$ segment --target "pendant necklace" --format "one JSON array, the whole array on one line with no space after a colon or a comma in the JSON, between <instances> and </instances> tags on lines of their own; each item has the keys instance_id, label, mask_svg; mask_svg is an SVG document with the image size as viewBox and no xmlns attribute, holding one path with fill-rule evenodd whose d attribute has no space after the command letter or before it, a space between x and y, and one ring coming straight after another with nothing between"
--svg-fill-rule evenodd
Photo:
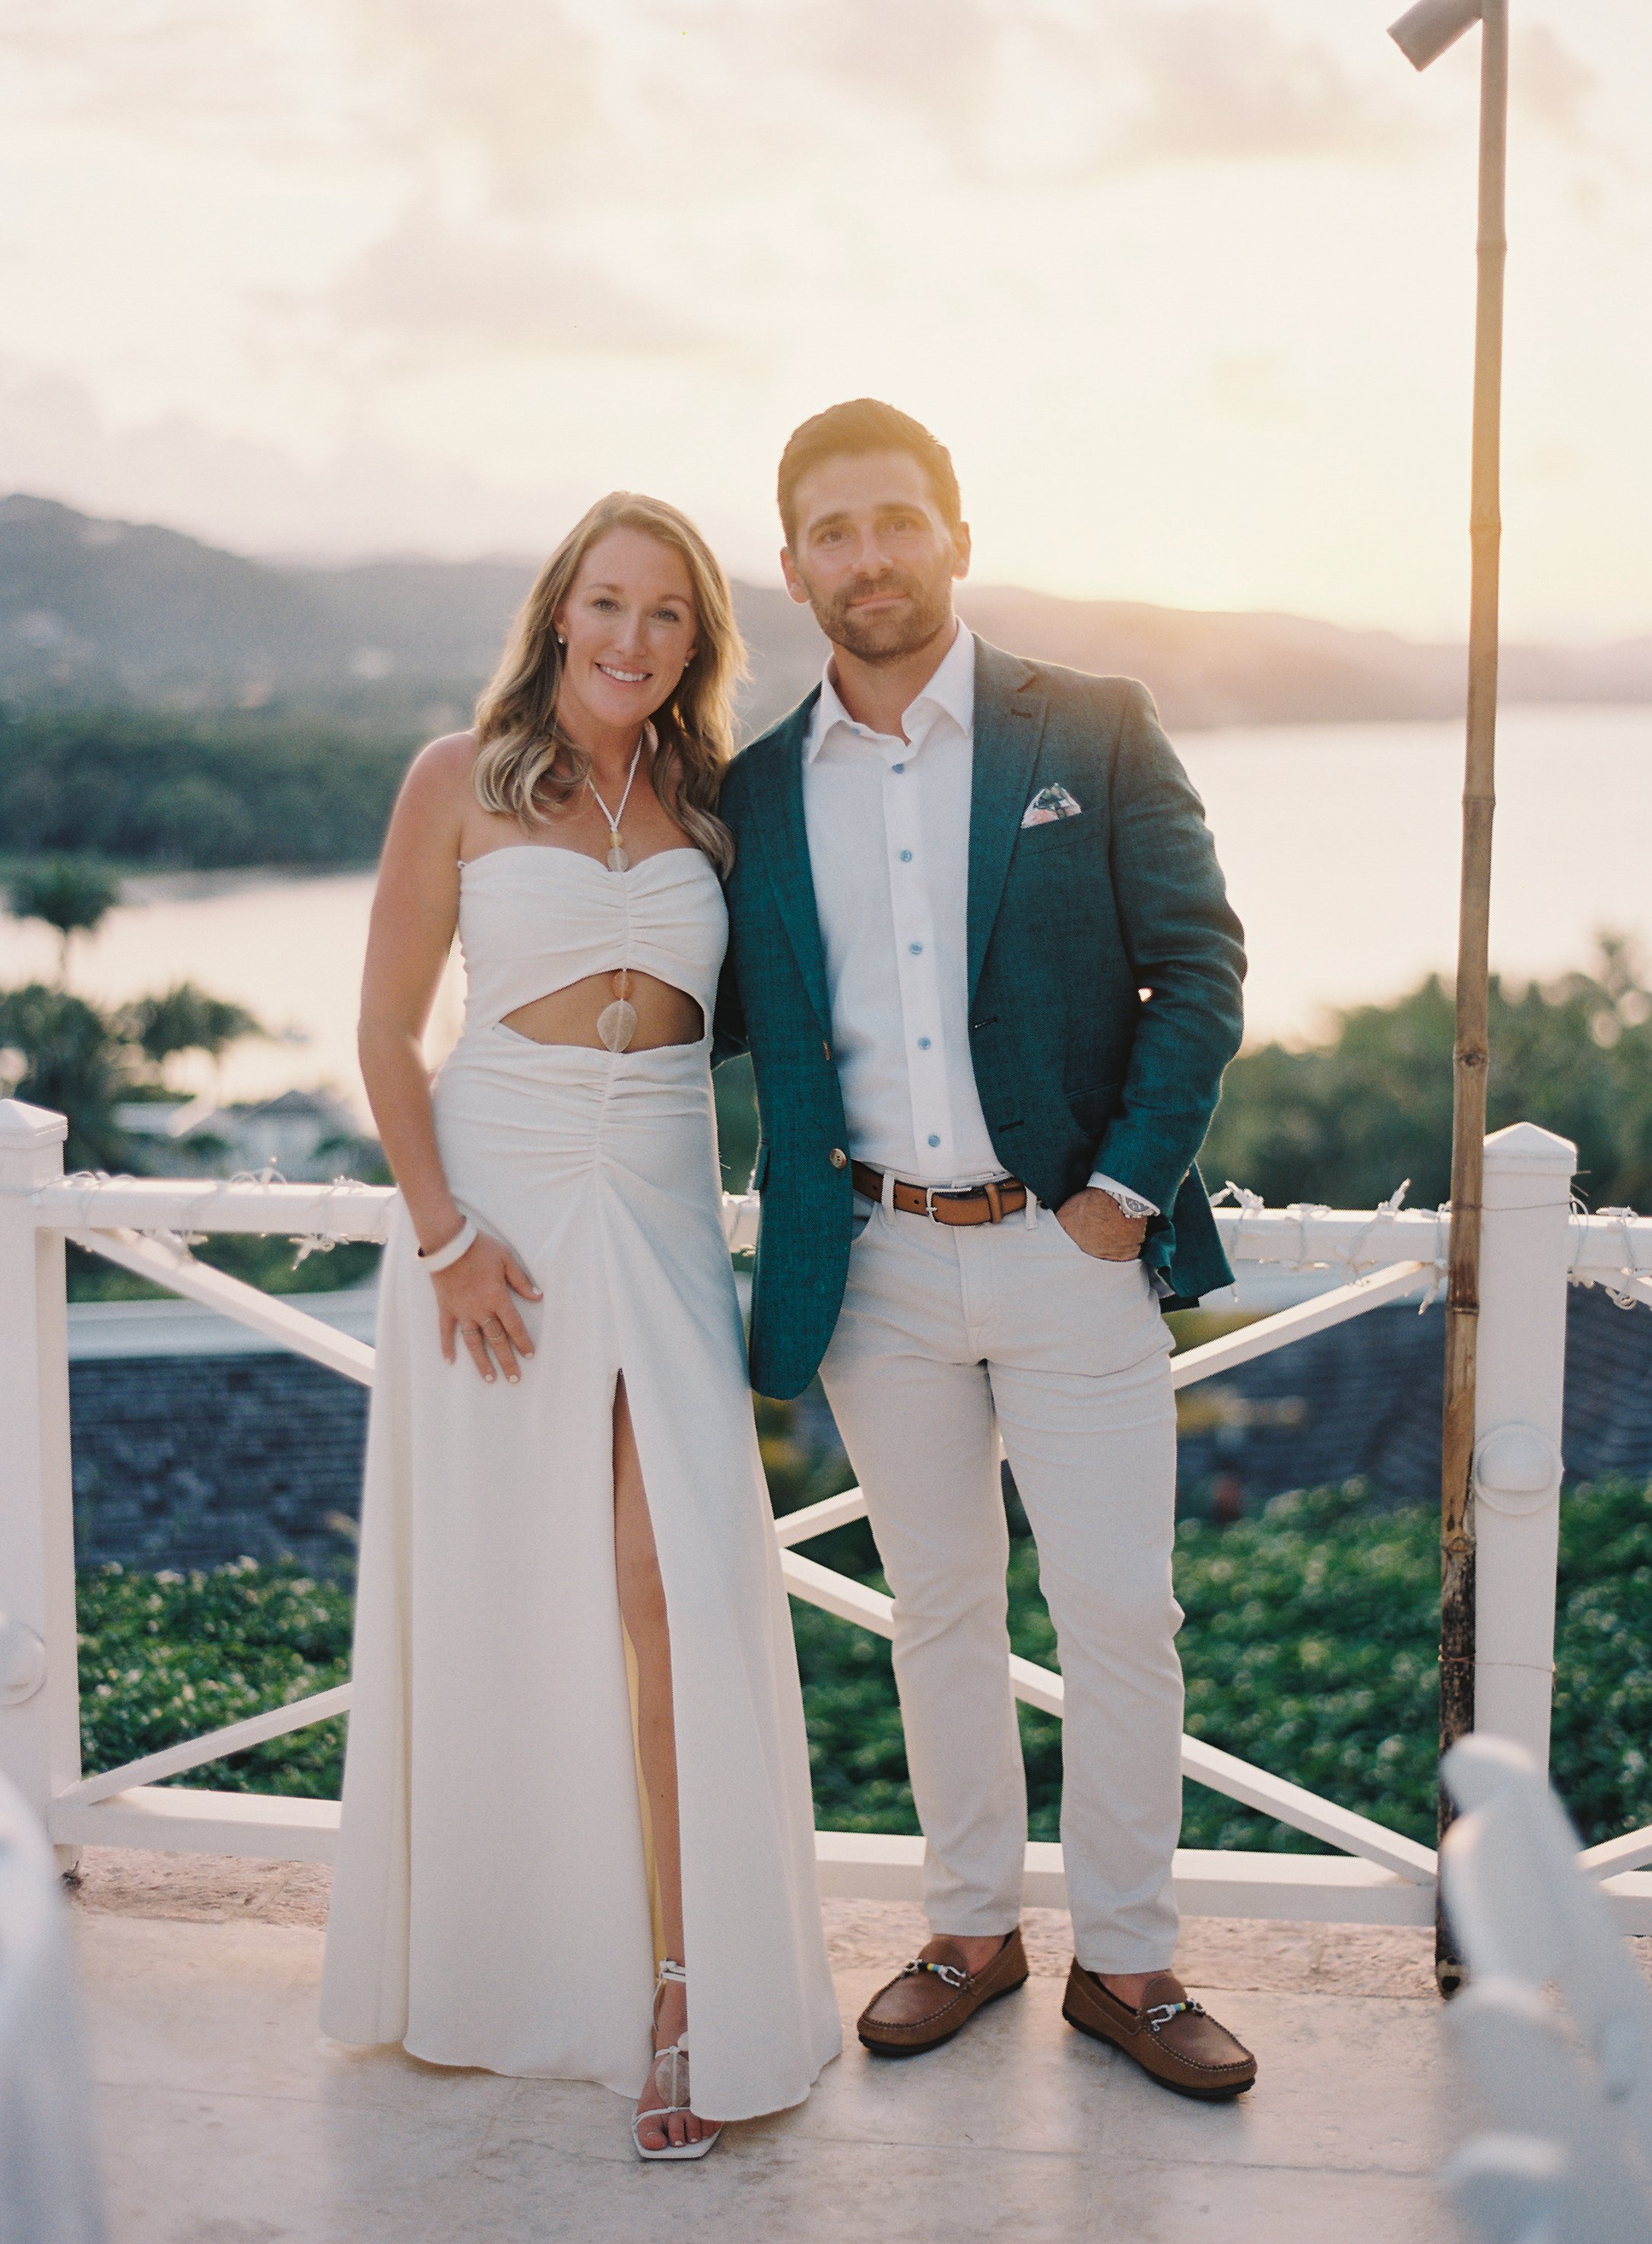
<instances>
[{"instance_id":1,"label":"pendant necklace","mask_svg":"<svg viewBox=\"0 0 1652 2244\"><path fill-rule=\"evenodd\" d=\"M601 1010L595 1027L604 1048L613 1053L626 1051L635 1033L639 1019L635 1008L629 1001L630 973L628 968L621 968L613 973L614 1000ZM630 860L621 838L620 823L638 768L643 742L640 736L617 814L610 811L587 771L586 784L607 822L611 835L606 862L611 872L624 873L629 869Z\"/></svg>"},{"instance_id":2,"label":"pendant necklace","mask_svg":"<svg viewBox=\"0 0 1652 2244\"><path fill-rule=\"evenodd\" d=\"M614 1000L602 1009L598 1017L596 1026L599 1039L605 1049L611 1052L620 1052L627 1049L636 1031L638 1018L636 1010L627 998L630 982L629 970L621 968L614 972L612 983L617 993Z\"/></svg>"},{"instance_id":3,"label":"pendant necklace","mask_svg":"<svg viewBox=\"0 0 1652 2244\"><path fill-rule=\"evenodd\" d=\"M629 869L630 859L621 840L620 824L638 769L643 741L640 735L631 764L626 787L621 798L618 813L611 813L587 769L586 786L607 822L610 832L610 847L606 859L610 871L623 872Z\"/></svg>"}]
</instances>

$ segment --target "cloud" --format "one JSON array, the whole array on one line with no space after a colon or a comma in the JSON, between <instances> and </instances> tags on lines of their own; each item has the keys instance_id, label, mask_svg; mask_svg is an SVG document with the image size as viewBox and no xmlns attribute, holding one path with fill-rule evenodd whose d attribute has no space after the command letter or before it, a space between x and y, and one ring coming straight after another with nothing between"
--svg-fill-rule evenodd
<instances>
[{"instance_id":1,"label":"cloud","mask_svg":"<svg viewBox=\"0 0 1652 2244\"><path fill-rule=\"evenodd\" d=\"M290 145L338 128L336 92L351 60L348 10L330 9L321 0L245 0L230 10L206 0L55 0L48 9L14 0L0 15L0 41L16 85L37 112L165 140L241 145L273 139Z\"/></svg>"},{"instance_id":2,"label":"cloud","mask_svg":"<svg viewBox=\"0 0 1652 2244\"><path fill-rule=\"evenodd\" d=\"M458 159L503 207L530 206L588 157L602 37L578 21L566 0L55 0L49 10L16 0L0 7L0 46L34 110L177 147L220 147L237 155L313 154L323 148L364 164L389 163L421 177Z\"/></svg>"},{"instance_id":3,"label":"cloud","mask_svg":"<svg viewBox=\"0 0 1652 2244\"><path fill-rule=\"evenodd\" d=\"M1300 417L1301 408L1287 382L1285 362L1280 354L1270 350L1219 354L1209 359L1204 368L1203 389L1211 404L1222 413L1239 420L1262 423L1285 423Z\"/></svg>"},{"instance_id":4,"label":"cloud","mask_svg":"<svg viewBox=\"0 0 1652 2244\"><path fill-rule=\"evenodd\" d=\"M386 193L449 206L457 182L474 208L524 225L578 200L618 206L693 186L738 166L746 194L766 172L782 191L800 174L826 177L848 198L940 158L955 176L991 180L1087 176L1170 159L1337 153L1395 137L1397 112L1310 28L1291 30L1269 0L1020 0L1010 10L985 0L627 0L622 8L572 0L55 0L51 10L0 0L0 37L34 108L165 145L311 164L319 154L383 175ZM1568 79L1534 96L1561 105L1579 98Z\"/></svg>"},{"instance_id":5,"label":"cloud","mask_svg":"<svg viewBox=\"0 0 1652 2244\"><path fill-rule=\"evenodd\" d=\"M725 71L765 91L762 107L784 118L797 160L809 145L840 149L848 180L864 174L865 148L883 145L893 176L915 132L966 172L993 179L1107 174L1161 161L1348 154L1412 138L1398 105L1348 69L1324 39L1287 26L1259 0L1026 0L1011 10L976 0L711 0L693 12L694 37Z\"/></svg>"},{"instance_id":6,"label":"cloud","mask_svg":"<svg viewBox=\"0 0 1652 2244\"><path fill-rule=\"evenodd\" d=\"M457 345L464 348L674 351L703 340L703 332L522 229L460 228L421 206L406 213L395 228L355 260L327 293L326 309L349 331L414 347Z\"/></svg>"},{"instance_id":7,"label":"cloud","mask_svg":"<svg viewBox=\"0 0 1652 2244\"><path fill-rule=\"evenodd\" d=\"M731 59L735 59L756 14L762 13L775 60L800 86L814 89L815 123L827 125L850 113L894 114L921 122L930 133L957 146L971 147L987 123L996 91L995 69L1012 35L1002 11L984 0L805 0L802 6L765 6L763 0L720 9L717 27Z\"/></svg>"},{"instance_id":8,"label":"cloud","mask_svg":"<svg viewBox=\"0 0 1652 2244\"><path fill-rule=\"evenodd\" d=\"M587 480L563 474L551 460L516 459L506 479L409 450L357 428L325 456L304 461L278 444L223 434L186 415L172 414L123 428L110 424L79 383L15 365L0 364L0 490L48 497L95 514L168 524L238 550L337 558L387 551L537 553L546 550L595 495Z\"/></svg>"},{"instance_id":9,"label":"cloud","mask_svg":"<svg viewBox=\"0 0 1652 2244\"><path fill-rule=\"evenodd\" d=\"M1351 77L1330 48L1314 39L1285 32L1260 8L1221 4L1162 5L1154 2L1113 11L1113 36L1136 85L1118 152L1139 160L1182 158L1246 159L1351 153L1408 137L1395 109Z\"/></svg>"},{"instance_id":10,"label":"cloud","mask_svg":"<svg viewBox=\"0 0 1652 2244\"><path fill-rule=\"evenodd\" d=\"M589 192L591 162L613 162L614 149L605 143L602 88L605 37L562 0L329 0L345 6L353 21L361 64L383 89L399 154L427 174L447 152L458 149L491 202L520 216L538 209L577 179Z\"/></svg>"},{"instance_id":11,"label":"cloud","mask_svg":"<svg viewBox=\"0 0 1652 2244\"><path fill-rule=\"evenodd\" d=\"M1586 126L1585 112L1600 82L1595 71L1563 44L1554 30L1541 24L1524 28L1512 42L1510 65L1510 102L1522 115L1562 140L1581 147L1590 145L1592 138Z\"/></svg>"}]
</instances>

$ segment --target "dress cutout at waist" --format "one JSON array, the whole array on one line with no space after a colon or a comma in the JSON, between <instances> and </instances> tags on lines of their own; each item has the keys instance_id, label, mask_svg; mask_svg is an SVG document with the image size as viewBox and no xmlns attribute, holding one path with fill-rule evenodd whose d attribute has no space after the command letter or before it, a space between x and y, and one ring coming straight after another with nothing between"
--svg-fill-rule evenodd
<instances>
[{"instance_id":1,"label":"dress cutout at waist","mask_svg":"<svg viewBox=\"0 0 1652 2244\"><path fill-rule=\"evenodd\" d=\"M527 1004L597 974L626 967L680 989L700 1005L708 1032L727 936L727 909L715 871L701 852L688 846L656 853L620 873L580 851L526 843L498 849L462 863L458 932L468 978L464 1035L483 1034Z\"/></svg>"}]
</instances>

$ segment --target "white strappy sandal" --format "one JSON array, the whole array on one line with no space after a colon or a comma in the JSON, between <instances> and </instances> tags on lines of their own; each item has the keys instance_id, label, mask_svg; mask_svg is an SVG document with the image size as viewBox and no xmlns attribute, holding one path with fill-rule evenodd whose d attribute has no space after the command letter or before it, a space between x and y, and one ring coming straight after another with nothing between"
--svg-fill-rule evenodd
<instances>
[{"instance_id":1,"label":"white strappy sandal","mask_svg":"<svg viewBox=\"0 0 1652 2244\"><path fill-rule=\"evenodd\" d=\"M649 2072L650 2085L667 2099L665 2104L633 2117L632 2128L634 2148L643 2160L696 2160L709 2153L721 2133L721 2126L701 2123L705 2131L699 2141L648 2148L640 2142L640 2131L644 2121L662 2121L691 2110L687 2031L676 2042L664 2050L657 2050ZM653 2008L656 2024L660 1998L667 1983L687 1985L687 1971L682 1964L668 1957L659 1964Z\"/></svg>"}]
</instances>

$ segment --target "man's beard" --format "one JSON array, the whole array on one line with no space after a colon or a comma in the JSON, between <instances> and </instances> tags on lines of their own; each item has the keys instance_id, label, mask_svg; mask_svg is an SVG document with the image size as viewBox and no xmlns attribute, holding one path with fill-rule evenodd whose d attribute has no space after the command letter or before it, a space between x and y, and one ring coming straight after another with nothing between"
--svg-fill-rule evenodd
<instances>
[{"instance_id":1,"label":"man's beard","mask_svg":"<svg viewBox=\"0 0 1652 2244\"><path fill-rule=\"evenodd\" d=\"M950 569L928 585L903 570L873 580L854 579L829 604L810 598L815 618L829 640L870 664L893 662L925 646L943 630L950 616ZM909 605L870 615L859 615L853 604L868 597L884 594L904 595Z\"/></svg>"}]
</instances>

